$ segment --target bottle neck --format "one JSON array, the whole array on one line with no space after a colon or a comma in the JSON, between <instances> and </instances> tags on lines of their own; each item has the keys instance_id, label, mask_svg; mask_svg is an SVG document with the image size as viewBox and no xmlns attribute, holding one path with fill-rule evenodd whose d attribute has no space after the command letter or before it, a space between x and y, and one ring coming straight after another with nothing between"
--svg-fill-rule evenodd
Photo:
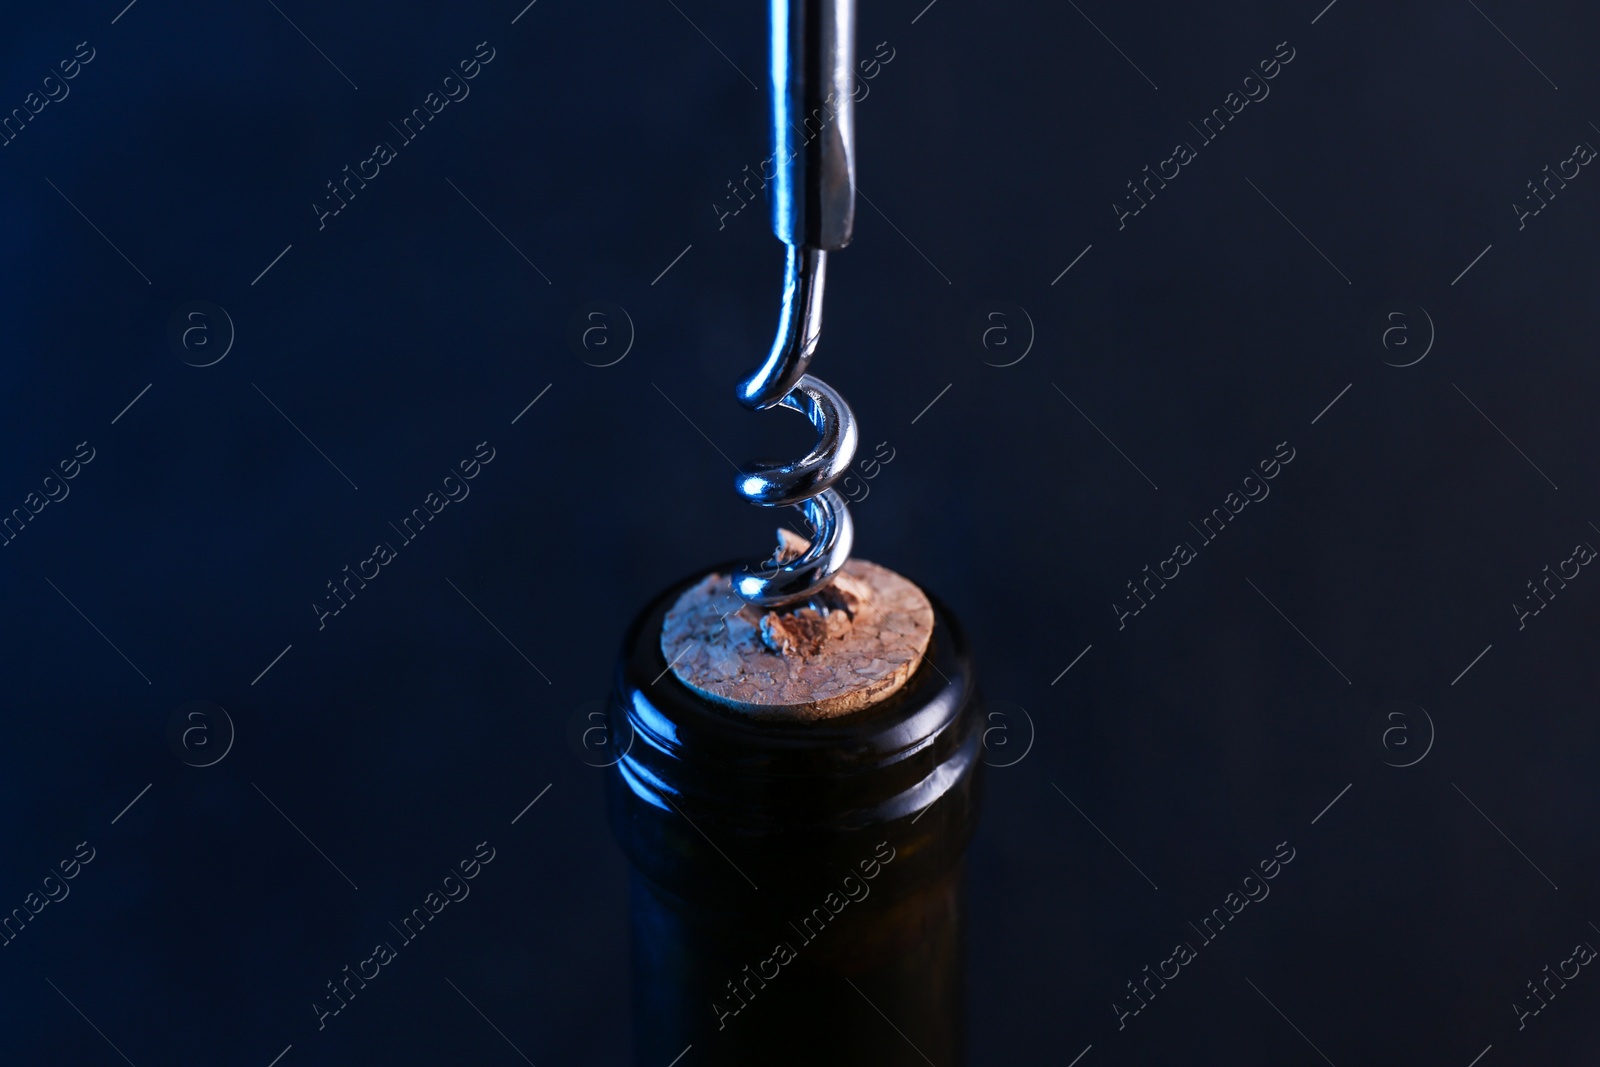
<instances>
[{"instance_id":1,"label":"bottle neck","mask_svg":"<svg viewBox=\"0 0 1600 1067\"><path fill-rule=\"evenodd\" d=\"M765 723L707 702L675 679L660 653L661 619L688 581L666 592L639 615L625 641L616 681L613 741L626 754L610 772L611 818L618 841L640 872L668 896L713 907L768 910L785 900L803 908L816 893L872 858L882 842L896 854L879 889L892 896L942 876L959 858L975 824L982 721L965 640L950 614L934 600L934 633L924 661L905 686L878 704L836 719L802 723Z\"/></svg>"}]
</instances>

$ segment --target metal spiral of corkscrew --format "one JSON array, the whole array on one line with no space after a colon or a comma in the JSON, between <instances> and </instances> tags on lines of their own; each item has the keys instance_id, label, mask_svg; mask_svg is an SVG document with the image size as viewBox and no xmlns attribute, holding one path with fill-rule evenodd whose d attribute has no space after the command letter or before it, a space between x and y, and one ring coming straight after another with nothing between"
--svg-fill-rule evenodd
<instances>
[{"instance_id":1,"label":"metal spiral of corkscrew","mask_svg":"<svg viewBox=\"0 0 1600 1067\"><path fill-rule=\"evenodd\" d=\"M739 385L739 402L756 411L784 407L805 414L820 436L811 453L791 463L755 465L739 475L735 488L746 499L763 507L795 506L813 530L808 550L791 559L780 551L764 562L744 564L734 577L734 591L749 604L768 609L806 600L825 588L847 561L853 544L853 525L845 499L831 487L849 470L858 443L852 410L834 389L806 372L820 339L827 254L849 244L853 227L855 182L853 92L855 0L771 0L772 177L769 192L774 233L787 245L786 277L777 335L766 361Z\"/></svg>"}]
</instances>

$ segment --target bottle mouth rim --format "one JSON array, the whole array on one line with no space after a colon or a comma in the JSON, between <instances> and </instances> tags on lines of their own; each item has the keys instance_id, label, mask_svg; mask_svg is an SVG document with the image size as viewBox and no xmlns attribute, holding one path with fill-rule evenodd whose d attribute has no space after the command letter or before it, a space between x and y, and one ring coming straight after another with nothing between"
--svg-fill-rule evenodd
<instances>
[{"instance_id":1,"label":"bottle mouth rim","mask_svg":"<svg viewBox=\"0 0 1600 1067\"><path fill-rule=\"evenodd\" d=\"M625 639L617 671L610 722L616 750L625 753L613 769L629 792L655 809L709 819L744 833L806 825L836 829L877 824L921 811L967 779L979 761L981 734L978 716L964 714L975 701L975 684L961 631L950 612L933 596L934 634L921 664L901 688L861 710L814 721L766 721L714 704L675 678L659 648L662 619L682 591L704 577L696 574L663 592L637 616Z\"/></svg>"},{"instance_id":2,"label":"bottle mouth rim","mask_svg":"<svg viewBox=\"0 0 1600 1067\"><path fill-rule=\"evenodd\" d=\"M901 689L857 711L814 720L766 719L720 705L694 692L674 675L660 649L659 637L666 612L686 590L704 578L698 574L677 583L657 596L633 622L624 640L615 693L635 729L646 731L667 748L688 748L689 738L704 743L759 747L777 752L844 751L882 758L916 747L956 713L973 686L969 668L964 659L965 639L949 611L933 596L925 593L934 610L936 635L913 675ZM928 674L936 675L945 692L930 701ZM922 701L896 698L910 690L920 691ZM738 566L732 563L711 570L725 574ZM651 680L642 686L635 681L642 676Z\"/></svg>"}]
</instances>

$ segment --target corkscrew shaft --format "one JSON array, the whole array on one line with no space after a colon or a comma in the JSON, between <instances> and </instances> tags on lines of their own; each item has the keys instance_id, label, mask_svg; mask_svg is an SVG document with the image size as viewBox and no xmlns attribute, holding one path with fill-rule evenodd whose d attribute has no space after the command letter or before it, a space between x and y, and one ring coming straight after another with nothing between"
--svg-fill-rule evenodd
<instances>
[{"instance_id":1,"label":"corkscrew shaft","mask_svg":"<svg viewBox=\"0 0 1600 1067\"><path fill-rule=\"evenodd\" d=\"M797 507L813 531L808 550L790 559L781 550L762 564L746 564L734 577L734 590L748 603L769 609L806 600L827 585L847 561L853 544L853 524L844 498L831 487L848 471L857 447L857 430L851 409L834 389L806 372L820 340L828 252L846 247L853 231L855 178L853 101L850 83L854 64L855 0L771 0L771 82L773 159L777 169L770 187L773 231L788 246L784 288L777 333L766 361L738 386L739 402L758 411L782 406L806 415L820 436L816 448L796 462L754 466L738 475L737 491L753 504Z\"/></svg>"},{"instance_id":2,"label":"corkscrew shaft","mask_svg":"<svg viewBox=\"0 0 1600 1067\"><path fill-rule=\"evenodd\" d=\"M777 172L773 180L772 223L776 236L790 246L834 251L844 248L851 240L854 215L855 169L853 74L855 59L855 0L771 0L771 135Z\"/></svg>"}]
</instances>

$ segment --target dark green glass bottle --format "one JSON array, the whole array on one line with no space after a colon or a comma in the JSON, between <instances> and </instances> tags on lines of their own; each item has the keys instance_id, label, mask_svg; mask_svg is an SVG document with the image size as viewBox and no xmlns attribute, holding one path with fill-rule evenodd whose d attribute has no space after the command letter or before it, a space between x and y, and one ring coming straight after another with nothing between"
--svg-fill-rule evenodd
<instances>
[{"instance_id":1,"label":"dark green glass bottle","mask_svg":"<svg viewBox=\"0 0 1600 1067\"><path fill-rule=\"evenodd\" d=\"M864 710L814 723L761 722L713 704L677 681L659 650L663 615L690 581L658 596L629 629L617 670L611 730L622 757L608 772L609 814L617 840L632 862L633 1004L635 1063L654 1067L726 1064L923 1065L954 1067L962 1061L962 856L977 819L982 716L966 644L952 616L936 601L929 651L904 687Z\"/></svg>"}]
</instances>

